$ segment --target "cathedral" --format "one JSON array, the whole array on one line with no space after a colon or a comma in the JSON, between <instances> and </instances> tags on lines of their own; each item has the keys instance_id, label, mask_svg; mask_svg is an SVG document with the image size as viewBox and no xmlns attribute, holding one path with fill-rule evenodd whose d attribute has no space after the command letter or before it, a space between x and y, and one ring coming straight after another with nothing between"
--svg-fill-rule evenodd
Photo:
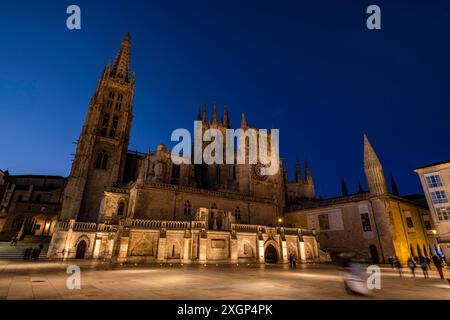
<instances>
[{"instance_id":1,"label":"cathedral","mask_svg":"<svg viewBox=\"0 0 450 320\"><path fill-rule=\"evenodd\" d=\"M64 192L60 217L54 229L48 251L49 258L90 258L122 263L178 262L182 263L237 262L287 262L290 254L294 254L300 262L318 262L325 254L320 250L315 231L303 228L284 228L284 213L289 203L307 201L315 197L313 180L307 164L304 178L297 163L295 181L288 181L286 168L280 159L278 173L268 176L260 175L261 164L176 164L172 162L171 153L165 145L159 144L156 150L143 153L128 151L133 114L133 101L135 82L135 74L130 72L130 37L127 33L121 44L113 64L104 68L88 107L87 115L78 140L75 156ZM230 127L228 111L225 107L220 119L215 102L211 117L207 118L207 108L199 109L196 120L201 121L203 130L214 128L223 132ZM243 113L240 126L244 130L251 128Z\"/></svg>"}]
</instances>

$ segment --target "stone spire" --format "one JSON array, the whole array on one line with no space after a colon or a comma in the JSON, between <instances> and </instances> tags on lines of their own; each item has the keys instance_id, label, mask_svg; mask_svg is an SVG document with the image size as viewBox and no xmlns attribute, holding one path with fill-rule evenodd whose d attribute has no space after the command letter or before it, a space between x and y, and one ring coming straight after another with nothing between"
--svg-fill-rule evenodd
<instances>
[{"instance_id":1,"label":"stone spire","mask_svg":"<svg viewBox=\"0 0 450 320\"><path fill-rule=\"evenodd\" d=\"M223 119L222 118L223 125L225 128L229 128L230 126L229 122L229 118L228 113L227 106L224 106Z\"/></svg>"},{"instance_id":2,"label":"stone spire","mask_svg":"<svg viewBox=\"0 0 450 320\"><path fill-rule=\"evenodd\" d=\"M391 180L391 188L392 194L399 196L400 194L399 195L399 190L396 182L392 174L390 178Z\"/></svg>"},{"instance_id":3,"label":"stone spire","mask_svg":"<svg viewBox=\"0 0 450 320\"><path fill-rule=\"evenodd\" d=\"M298 183L302 183L303 181L302 182L301 168L300 163L298 159L296 159L296 163L295 176L295 181Z\"/></svg>"},{"instance_id":4,"label":"stone spire","mask_svg":"<svg viewBox=\"0 0 450 320\"><path fill-rule=\"evenodd\" d=\"M387 189L382 166L366 135L364 133L364 170L369 191L370 195L375 196L382 195L387 193Z\"/></svg>"},{"instance_id":5,"label":"stone spire","mask_svg":"<svg viewBox=\"0 0 450 320\"><path fill-rule=\"evenodd\" d=\"M130 35L128 32L122 41L122 42L119 50L117 54L111 70L110 76L114 78L120 78L125 80L125 81L129 82L130 62L130 48L131 46Z\"/></svg>"},{"instance_id":6,"label":"stone spire","mask_svg":"<svg viewBox=\"0 0 450 320\"><path fill-rule=\"evenodd\" d=\"M247 126L245 115L246 114L242 113L241 122L241 128L246 128Z\"/></svg>"},{"instance_id":7,"label":"stone spire","mask_svg":"<svg viewBox=\"0 0 450 320\"><path fill-rule=\"evenodd\" d=\"M346 196L348 195L348 191L343 175L341 178L341 192L342 196Z\"/></svg>"},{"instance_id":8,"label":"stone spire","mask_svg":"<svg viewBox=\"0 0 450 320\"><path fill-rule=\"evenodd\" d=\"M212 123L217 125L218 121L217 112L217 107L216 102L214 102L213 107L213 114Z\"/></svg>"},{"instance_id":9,"label":"stone spire","mask_svg":"<svg viewBox=\"0 0 450 320\"><path fill-rule=\"evenodd\" d=\"M203 124L206 124L206 110L207 108L205 103L204 106L202 116L202 120Z\"/></svg>"},{"instance_id":10,"label":"stone spire","mask_svg":"<svg viewBox=\"0 0 450 320\"><path fill-rule=\"evenodd\" d=\"M308 184L313 184L312 176L311 175L309 165L307 159L305 162L305 183Z\"/></svg>"}]
</instances>

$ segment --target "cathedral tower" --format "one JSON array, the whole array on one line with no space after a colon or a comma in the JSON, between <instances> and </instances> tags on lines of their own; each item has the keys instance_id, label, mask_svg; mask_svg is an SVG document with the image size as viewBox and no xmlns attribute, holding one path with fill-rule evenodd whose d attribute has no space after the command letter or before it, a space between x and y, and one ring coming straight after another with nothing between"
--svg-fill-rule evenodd
<instances>
[{"instance_id":1,"label":"cathedral tower","mask_svg":"<svg viewBox=\"0 0 450 320\"><path fill-rule=\"evenodd\" d=\"M387 193L387 189L382 166L366 135L364 135L364 170L369 191L370 195L373 196L383 195Z\"/></svg>"},{"instance_id":2,"label":"cathedral tower","mask_svg":"<svg viewBox=\"0 0 450 320\"><path fill-rule=\"evenodd\" d=\"M128 33L122 42L118 53L112 66L105 67L89 105L87 115L77 145L76 152L64 197L61 218L63 220L76 219L82 221L97 221L104 188L121 182L123 175L130 134L132 118L132 106L135 79L134 74L130 75L130 37Z\"/></svg>"}]
</instances>

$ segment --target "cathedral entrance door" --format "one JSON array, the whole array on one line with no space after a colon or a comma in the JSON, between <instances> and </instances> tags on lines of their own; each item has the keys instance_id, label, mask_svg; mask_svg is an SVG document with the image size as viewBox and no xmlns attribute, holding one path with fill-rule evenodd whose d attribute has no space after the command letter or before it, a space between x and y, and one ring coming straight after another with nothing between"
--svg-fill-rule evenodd
<instances>
[{"instance_id":1,"label":"cathedral entrance door","mask_svg":"<svg viewBox=\"0 0 450 320\"><path fill-rule=\"evenodd\" d=\"M379 257L377 247L374 245L370 245L369 250L370 250L370 254L372 259L372 263L374 264L378 264L379 262Z\"/></svg>"},{"instance_id":2,"label":"cathedral entrance door","mask_svg":"<svg viewBox=\"0 0 450 320\"><path fill-rule=\"evenodd\" d=\"M275 247L271 244L270 244L266 247L265 252L265 262L268 263L277 263L278 259L278 253Z\"/></svg>"},{"instance_id":3,"label":"cathedral entrance door","mask_svg":"<svg viewBox=\"0 0 450 320\"><path fill-rule=\"evenodd\" d=\"M83 240L81 240L78 244L77 246L76 257L74 258L79 259L84 259L85 255L86 247L87 246L85 241Z\"/></svg>"}]
</instances>

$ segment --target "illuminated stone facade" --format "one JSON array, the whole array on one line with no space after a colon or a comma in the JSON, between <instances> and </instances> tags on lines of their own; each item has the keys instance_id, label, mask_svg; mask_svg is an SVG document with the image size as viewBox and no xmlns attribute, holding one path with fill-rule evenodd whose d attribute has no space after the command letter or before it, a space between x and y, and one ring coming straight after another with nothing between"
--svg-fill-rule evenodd
<instances>
[{"instance_id":1,"label":"illuminated stone facade","mask_svg":"<svg viewBox=\"0 0 450 320\"><path fill-rule=\"evenodd\" d=\"M295 254L302 262L319 261L320 251L313 232L307 230L281 227L288 189L296 200L314 197L314 187L308 166L305 181L288 182L286 170L281 162L277 175L261 176L257 165L239 164L206 165L200 164L174 164L169 150L163 145L158 145L156 151L129 153L128 148L133 111L134 75L130 75L130 36L126 35L122 43L113 65L105 68L90 103L85 123L81 132L72 168L65 191L61 217L49 249L49 258L82 258L109 259L120 262L155 262L176 261L184 263L229 262L287 262L290 253ZM197 120L202 122L203 129L212 128L224 131L230 127L227 108L218 120L217 108L214 103L212 119L208 121L205 108L198 111ZM242 114L240 129L252 128Z\"/></svg>"},{"instance_id":2,"label":"illuminated stone facade","mask_svg":"<svg viewBox=\"0 0 450 320\"><path fill-rule=\"evenodd\" d=\"M417 258L434 254L435 239L432 232L433 228L429 220L430 213L426 205L420 204L406 197L402 197L388 192L381 163L366 136L364 136L364 170L369 191L365 192L361 190L357 194L345 195L341 197L306 202L295 207L291 207L289 212L285 214L286 223L293 226L304 226L316 230L320 244L322 249L335 254L346 251L352 251L365 258L376 263L382 262L387 263L390 256L397 256L404 265L409 257Z\"/></svg>"}]
</instances>

